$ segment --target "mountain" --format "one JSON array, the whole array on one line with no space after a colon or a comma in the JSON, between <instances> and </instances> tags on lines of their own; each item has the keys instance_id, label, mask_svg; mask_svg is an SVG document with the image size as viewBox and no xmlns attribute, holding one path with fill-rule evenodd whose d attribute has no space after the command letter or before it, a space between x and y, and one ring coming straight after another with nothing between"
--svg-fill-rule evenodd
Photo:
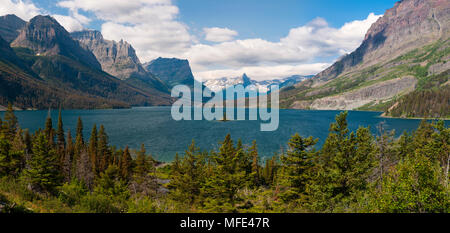
<instances>
[{"instance_id":1,"label":"mountain","mask_svg":"<svg viewBox=\"0 0 450 233\"><path fill-rule=\"evenodd\" d=\"M144 65L147 71L151 72L164 82L171 88L177 85L187 85L193 87L195 80L190 67L188 60L184 60L175 58L161 58L161 57L145 64Z\"/></svg>"},{"instance_id":2,"label":"mountain","mask_svg":"<svg viewBox=\"0 0 450 233\"><path fill-rule=\"evenodd\" d=\"M118 42L104 39L101 32L93 30L85 30L83 31L75 32L71 33L71 37L79 41L83 47L92 52L100 63L103 70L113 76L142 88L145 87L146 90L156 89L157 91L168 92L168 87L151 73L145 70L138 58L134 49L130 44L122 40Z\"/></svg>"},{"instance_id":3,"label":"mountain","mask_svg":"<svg viewBox=\"0 0 450 233\"><path fill-rule=\"evenodd\" d=\"M450 44L449 38L450 30L450 2L445 0L404 0L398 2L370 27L360 47L350 54L346 55L331 66L311 79L300 83L280 93L281 107L301 109L375 110L384 111L386 116L407 117L450 117L450 102L449 70Z\"/></svg>"},{"instance_id":4,"label":"mountain","mask_svg":"<svg viewBox=\"0 0 450 233\"><path fill-rule=\"evenodd\" d=\"M295 75L287 78L270 80L258 81L253 80L246 75L248 74L243 74L241 77L229 78L224 77L219 79L207 80L204 84L211 90L216 92L222 90L226 89L235 85L241 84L245 87L252 85L258 88L262 91L269 91L271 85L278 85L280 89L292 86L300 82L312 77L313 76L305 76Z\"/></svg>"},{"instance_id":5,"label":"mountain","mask_svg":"<svg viewBox=\"0 0 450 233\"><path fill-rule=\"evenodd\" d=\"M27 22L23 20L15 15L11 14L10 15L0 16L0 35L5 41L9 43L16 39L20 32L22 28L24 28Z\"/></svg>"},{"instance_id":6,"label":"mountain","mask_svg":"<svg viewBox=\"0 0 450 233\"><path fill-rule=\"evenodd\" d=\"M60 103L66 108L99 108L128 107L134 105L168 105L173 101L168 94L154 94L126 83L102 71L100 64L92 53L81 46L78 41L74 40L70 35L56 20L49 16L36 16L30 20L11 44L12 49L4 46L2 50L7 50L9 55L2 56L0 71L2 85L0 89L0 105L4 105L8 102L13 102L16 107L27 108L40 108L57 107Z\"/></svg>"}]
</instances>

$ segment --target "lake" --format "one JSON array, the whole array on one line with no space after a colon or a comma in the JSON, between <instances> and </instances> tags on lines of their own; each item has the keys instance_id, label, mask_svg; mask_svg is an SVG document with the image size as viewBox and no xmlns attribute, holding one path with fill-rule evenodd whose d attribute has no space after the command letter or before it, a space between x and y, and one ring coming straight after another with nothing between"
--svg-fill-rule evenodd
<instances>
[{"instance_id":1,"label":"lake","mask_svg":"<svg viewBox=\"0 0 450 233\"><path fill-rule=\"evenodd\" d=\"M97 126L104 125L109 136L110 144L120 147L128 146L137 150L143 142L146 146L146 149L157 159L161 161L171 161L177 152L181 155L193 139L202 150L218 149L218 141L222 141L229 132L234 140L241 139L245 145L250 145L253 140L257 141L260 156L264 159L272 156L286 146L287 142L292 135L298 132L301 136L312 136L319 139L318 147L322 145L328 134L329 125L333 122L335 117L341 111L280 110L280 124L278 130L273 132L260 132L260 121L230 121L226 122L214 121L172 121L170 107L137 107L130 109L95 110L64 110L62 113L65 130L70 128L73 135L76 130L77 117L81 115L84 125L84 135L87 141L92 127L95 123ZM348 118L350 130L355 130L360 126L371 126L372 132L376 133L376 126L383 121L387 130L395 130L398 137L404 131L411 132L418 127L420 120L410 119L403 119L381 118L379 112L368 112L350 111ZM31 132L44 127L48 111L18 111L16 113L22 128L28 128ZM54 127L56 127L58 111L54 109L51 113ZM4 113L0 113L3 119ZM446 121L447 127L450 122Z\"/></svg>"}]
</instances>

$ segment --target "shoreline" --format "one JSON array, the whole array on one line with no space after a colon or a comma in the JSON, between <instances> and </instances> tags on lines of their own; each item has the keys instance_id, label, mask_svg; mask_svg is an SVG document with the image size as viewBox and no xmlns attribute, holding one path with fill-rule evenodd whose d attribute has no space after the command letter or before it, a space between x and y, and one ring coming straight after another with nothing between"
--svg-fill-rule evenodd
<instances>
[{"instance_id":1,"label":"shoreline","mask_svg":"<svg viewBox=\"0 0 450 233\"><path fill-rule=\"evenodd\" d=\"M439 118L417 117L398 117L388 116L384 115L384 112L374 111L351 110L341 110L337 109L333 110L324 110L302 109L280 108L280 110L289 110L310 111L340 111L359 112L363 112L380 113L379 118L395 119L412 120L428 120L439 121L441 120L446 121L450 121L450 118ZM114 110L127 109L127 110L135 108L157 107L172 107L170 106L132 106L128 108L104 108L82 109L62 109L65 110ZM31 109L33 108L25 109L21 109L15 108L14 111L22 112L33 111L48 111L48 109ZM7 111L7 107L0 106L0 113L5 112ZM53 110L58 110L56 109L50 109Z\"/></svg>"}]
</instances>

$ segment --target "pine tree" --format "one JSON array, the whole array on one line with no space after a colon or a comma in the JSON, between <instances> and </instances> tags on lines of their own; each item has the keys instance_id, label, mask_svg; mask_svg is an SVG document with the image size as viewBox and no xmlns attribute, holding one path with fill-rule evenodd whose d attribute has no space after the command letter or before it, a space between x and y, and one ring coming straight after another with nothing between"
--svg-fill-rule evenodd
<instances>
[{"instance_id":1,"label":"pine tree","mask_svg":"<svg viewBox=\"0 0 450 233\"><path fill-rule=\"evenodd\" d=\"M60 109L59 111L58 118L57 133L56 131L57 139L57 145L58 153L63 159L64 157L64 152L66 143L65 141L65 137L63 124L61 112L62 110Z\"/></svg>"},{"instance_id":2,"label":"pine tree","mask_svg":"<svg viewBox=\"0 0 450 233\"><path fill-rule=\"evenodd\" d=\"M8 106L7 110L4 116L4 122L2 122L3 131L8 139L12 140L16 134L16 130L17 130L19 126L18 124L18 120L14 113L14 111L11 103L9 103Z\"/></svg>"},{"instance_id":3,"label":"pine tree","mask_svg":"<svg viewBox=\"0 0 450 233\"><path fill-rule=\"evenodd\" d=\"M66 150L64 152L64 158L62 164L62 170L65 180L65 182L69 182L71 179L74 172L75 165L73 160L74 156L74 147L70 129L69 129L67 133L67 141L65 146Z\"/></svg>"},{"instance_id":4,"label":"pine tree","mask_svg":"<svg viewBox=\"0 0 450 233\"><path fill-rule=\"evenodd\" d=\"M350 203L355 201L355 195L364 191L367 187L367 178L371 173L374 166L374 154L376 150L369 128L361 128L355 133L353 132L349 133L347 118L348 112L340 113L336 118L336 123L331 124L330 128L330 132L321 151L318 161L318 167L317 176L311 187L310 194L314 200L311 208L317 211L335 211L341 208L347 208Z\"/></svg>"},{"instance_id":5,"label":"pine tree","mask_svg":"<svg viewBox=\"0 0 450 233\"><path fill-rule=\"evenodd\" d=\"M40 192L50 192L54 191L55 187L59 185L61 177L58 170L58 163L57 156L55 151L49 144L48 140L48 136L41 132L37 134L33 143L33 155L28 162L28 168L24 172L26 179L30 185L31 189Z\"/></svg>"},{"instance_id":6,"label":"pine tree","mask_svg":"<svg viewBox=\"0 0 450 233\"><path fill-rule=\"evenodd\" d=\"M292 201L299 202L303 201L306 191L307 186L313 178L312 168L314 167L314 159L316 159L317 154L313 147L317 142L318 140L313 139L312 137L306 138L301 137L299 134L295 134L290 140L288 144L289 148L286 155L282 155L281 159L283 172L283 183L287 186L287 190L282 195L283 200L287 202Z\"/></svg>"},{"instance_id":7,"label":"pine tree","mask_svg":"<svg viewBox=\"0 0 450 233\"><path fill-rule=\"evenodd\" d=\"M20 170L21 166L21 153L16 151L11 150L13 149L11 144L4 134L0 134L0 177L12 175L13 176L18 174Z\"/></svg>"},{"instance_id":8,"label":"pine tree","mask_svg":"<svg viewBox=\"0 0 450 233\"><path fill-rule=\"evenodd\" d=\"M95 124L94 125L92 129L91 134L89 141L88 150L88 151L91 161L94 174L99 174L99 160L97 155L98 151L97 152L98 141L97 128Z\"/></svg>"},{"instance_id":9,"label":"pine tree","mask_svg":"<svg viewBox=\"0 0 450 233\"><path fill-rule=\"evenodd\" d=\"M175 160L174 166L174 172L171 177L170 188L171 186L172 191L171 195L174 199L182 202L186 202L190 206L199 201L201 194L201 189L204 183L205 179L205 164L203 156L199 149L195 145L194 139L189 147L185 152L185 155L181 163L177 160Z\"/></svg>"},{"instance_id":10,"label":"pine tree","mask_svg":"<svg viewBox=\"0 0 450 233\"><path fill-rule=\"evenodd\" d=\"M98 152L97 152L99 159L99 172L102 172L107 169L108 166L112 163L111 158L111 152L109 148L108 141L108 137L106 133L105 129L103 125L101 125L100 128L98 135L98 147L97 145Z\"/></svg>"},{"instance_id":11,"label":"pine tree","mask_svg":"<svg viewBox=\"0 0 450 233\"><path fill-rule=\"evenodd\" d=\"M251 175L253 184L252 185L253 187L257 187L261 184L261 180L260 175L261 177L260 171L259 158L256 140L255 139L252 143L252 145L249 149L248 153L251 158L252 163L251 166Z\"/></svg>"},{"instance_id":12,"label":"pine tree","mask_svg":"<svg viewBox=\"0 0 450 233\"><path fill-rule=\"evenodd\" d=\"M242 171L239 166L240 155L234 146L230 135L228 134L219 149L219 151L213 154L213 161L216 167L213 176L207 181L207 185L204 189L207 194L208 200L207 198L206 208L213 211L226 212L232 212L237 211L236 206L238 199L237 195L239 191L246 186L247 177L245 171Z\"/></svg>"},{"instance_id":13,"label":"pine tree","mask_svg":"<svg viewBox=\"0 0 450 233\"><path fill-rule=\"evenodd\" d=\"M51 146L55 145L54 138L55 135L52 122L51 114L51 110L49 108L48 114L46 120L44 132L47 137L50 146Z\"/></svg>"},{"instance_id":14,"label":"pine tree","mask_svg":"<svg viewBox=\"0 0 450 233\"><path fill-rule=\"evenodd\" d=\"M81 153L85 151L85 145L83 133L83 124L81 118L82 117L78 117L76 134L74 152L74 161L78 161L78 160L80 157Z\"/></svg>"},{"instance_id":15,"label":"pine tree","mask_svg":"<svg viewBox=\"0 0 450 233\"><path fill-rule=\"evenodd\" d=\"M134 168L133 180L130 185L131 190L135 194L141 194L145 196L155 195L157 190L158 183L156 177L154 176L155 168L151 158L146 155L146 150L144 144L142 144L140 149L137 153L136 162L135 160L136 165Z\"/></svg>"},{"instance_id":16,"label":"pine tree","mask_svg":"<svg viewBox=\"0 0 450 233\"><path fill-rule=\"evenodd\" d=\"M129 150L128 146L126 146L124 151L120 160L120 173L122 177L122 179L127 181L130 180L131 176L132 168L132 161L133 161L130 153Z\"/></svg>"}]
</instances>

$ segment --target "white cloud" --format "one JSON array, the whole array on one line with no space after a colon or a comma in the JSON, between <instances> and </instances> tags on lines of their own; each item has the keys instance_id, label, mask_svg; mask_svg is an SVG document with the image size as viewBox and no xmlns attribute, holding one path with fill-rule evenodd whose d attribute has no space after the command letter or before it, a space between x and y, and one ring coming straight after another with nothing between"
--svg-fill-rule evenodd
<instances>
[{"instance_id":1,"label":"white cloud","mask_svg":"<svg viewBox=\"0 0 450 233\"><path fill-rule=\"evenodd\" d=\"M79 31L83 30L84 28L83 24L78 20L75 18L70 16L58 15L52 15L66 30L70 32Z\"/></svg>"},{"instance_id":2,"label":"white cloud","mask_svg":"<svg viewBox=\"0 0 450 233\"><path fill-rule=\"evenodd\" d=\"M365 33L369 28L380 16L371 14L364 20L359 20L348 23L339 28L330 27L324 19L318 18L312 21L304 26L296 28L290 30L289 34L278 42L272 42L261 39L254 39L238 40L211 45L199 44L193 45L186 55L194 65L203 71L208 71L208 67L219 65L237 69L248 66L272 66L292 64L303 64L311 62L315 59L328 57L335 58L341 56L354 50L358 47L364 38Z\"/></svg>"},{"instance_id":3,"label":"white cloud","mask_svg":"<svg viewBox=\"0 0 450 233\"><path fill-rule=\"evenodd\" d=\"M39 14L42 14L42 10L35 6L31 1L23 0L0 0L0 15L13 14L27 21L33 17Z\"/></svg>"},{"instance_id":4,"label":"white cloud","mask_svg":"<svg viewBox=\"0 0 450 233\"><path fill-rule=\"evenodd\" d=\"M180 10L173 4L171 0L136 0L132 1L114 0L98 0L94 1L88 0L69 0L59 2L58 5L69 9L74 12L81 10L94 13L96 17L104 22L101 27L101 31L105 38L115 40L119 40L124 39L133 45L142 61L147 61L159 57L176 57L185 52L196 39L189 34L187 26L176 19Z\"/></svg>"},{"instance_id":5,"label":"white cloud","mask_svg":"<svg viewBox=\"0 0 450 233\"><path fill-rule=\"evenodd\" d=\"M205 34L205 40L213 42L223 42L230 41L234 39L234 37L238 35L238 32L227 28L211 27L213 28L204 28L203 30Z\"/></svg>"},{"instance_id":6,"label":"white cloud","mask_svg":"<svg viewBox=\"0 0 450 233\"><path fill-rule=\"evenodd\" d=\"M194 76L199 80L205 80L216 79L224 77L239 77L246 73L251 79L259 81L275 79L284 78L295 75L308 75L318 73L326 68L331 64L325 63L314 63L312 64L288 65L264 66L252 66L244 67L237 69L220 69L210 70L198 72L194 72Z\"/></svg>"}]
</instances>

